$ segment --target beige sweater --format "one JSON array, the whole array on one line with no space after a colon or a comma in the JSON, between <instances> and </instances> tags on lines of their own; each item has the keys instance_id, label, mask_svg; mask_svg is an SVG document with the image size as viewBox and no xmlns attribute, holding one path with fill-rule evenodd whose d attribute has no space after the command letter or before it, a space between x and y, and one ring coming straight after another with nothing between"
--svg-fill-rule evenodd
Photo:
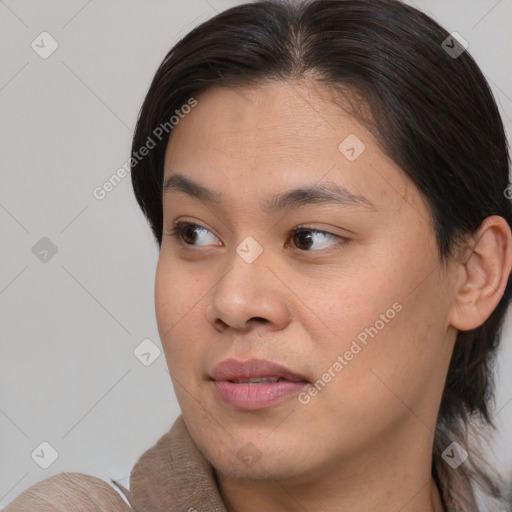
<instances>
[{"instance_id":1,"label":"beige sweater","mask_svg":"<svg viewBox=\"0 0 512 512\"><path fill-rule=\"evenodd\" d=\"M169 431L160 438L156 444L142 455L133 468L130 477L130 490L123 489L132 506L127 504L116 490L101 479L78 473L61 473L35 484L21 494L2 511L5 512L202 512L226 512L218 491L212 467L199 451L192 440L182 417L180 415Z\"/></svg>"}]
</instances>

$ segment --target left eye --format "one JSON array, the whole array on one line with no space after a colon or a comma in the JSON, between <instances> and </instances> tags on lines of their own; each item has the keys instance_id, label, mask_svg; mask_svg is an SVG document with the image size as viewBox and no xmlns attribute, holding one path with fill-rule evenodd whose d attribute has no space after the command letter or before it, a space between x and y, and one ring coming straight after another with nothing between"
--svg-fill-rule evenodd
<instances>
[{"instance_id":1,"label":"left eye","mask_svg":"<svg viewBox=\"0 0 512 512\"><path fill-rule=\"evenodd\" d=\"M326 243L326 240L343 240L341 237L319 230L302 227L296 227L290 232L291 239L294 240L294 245L303 251L303 246L307 246L306 250L311 248L315 242L315 234L318 241L322 240L319 247L316 247L317 250L323 249L333 244Z\"/></svg>"},{"instance_id":2,"label":"left eye","mask_svg":"<svg viewBox=\"0 0 512 512\"><path fill-rule=\"evenodd\" d=\"M342 237L331 234L324 231L298 226L289 233L289 238L293 240L295 247L302 251L308 251L315 245L315 241L318 241L315 250L320 250L334 244L325 242L329 240L334 241L340 240L342 241L347 240ZM208 245L208 241L205 243L197 243L201 236L201 234L205 235L204 238L209 238L210 242L217 239L208 229L194 223L181 221L176 223L173 227L167 234L180 242L184 242L188 246L201 246Z\"/></svg>"}]
</instances>

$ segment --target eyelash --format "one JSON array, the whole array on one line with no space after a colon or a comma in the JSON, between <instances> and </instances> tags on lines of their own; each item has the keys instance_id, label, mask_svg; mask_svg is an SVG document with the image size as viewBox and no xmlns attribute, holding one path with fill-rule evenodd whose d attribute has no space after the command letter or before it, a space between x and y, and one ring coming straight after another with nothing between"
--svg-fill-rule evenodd
<instances>
[{"instance_id":1,"label":"eyelash","mask_svg":"<svg viewBox=\"0 0 512 512\"><path fill-rule=\"evenodd\" d=\"M174 224L174 226L165 233L179 243L189 248L201 247L188 244L182 240L181 235L183 231L186 227L193 227L210 232L208 229L198 224L186 221L179 221ZM320 233L340 240L342 245L347 243L349 239L324 231L310 228L304 225L299 225L292 229L288 234L288 240L300 232L307 232ZM325 248L327 249L312 251L298 249L296 250L303 252L331 252L332 247ZM334 244L336 247L338 244Z\"/></svg>"}]
</instances>

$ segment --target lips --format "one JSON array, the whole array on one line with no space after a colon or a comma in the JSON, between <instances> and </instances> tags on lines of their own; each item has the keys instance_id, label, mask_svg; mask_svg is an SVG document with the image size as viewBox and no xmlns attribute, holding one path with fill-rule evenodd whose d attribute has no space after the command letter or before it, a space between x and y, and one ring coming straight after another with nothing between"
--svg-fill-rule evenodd
<instances>
[{"instance_id":1,"label":"lips","mask_svg":"<svg viewBox=\"0 0 512 512\"><path fill-rule=\"evenodd\" d=\"M216 366L211 374L212 383L217 397L234 408L248 410L256 410L271 407L294 395L298 394L303 387L310 383L305 376L295 373L280 365L260 359L253 359L243 362L232 359L228 359Z\"/></svg>"}]
</instances>

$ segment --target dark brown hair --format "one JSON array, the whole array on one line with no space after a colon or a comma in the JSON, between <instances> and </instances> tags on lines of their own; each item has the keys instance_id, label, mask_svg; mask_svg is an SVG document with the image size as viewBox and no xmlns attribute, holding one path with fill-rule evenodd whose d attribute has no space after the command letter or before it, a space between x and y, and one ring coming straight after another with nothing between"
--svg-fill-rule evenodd
<instances>
[{"instance_id":1,"label":"dark brown hair","mask_svg":"<svg viewBox=\"0 0 512 512\"><path fill-rule=\"evenodd\" d=\"M352 112L373 132L382 148L414 183L426 201L437 238L440 262L446 262L461 241L474 233L487 216L500 215L512 226L512 207L504 192L508 185L509 157L503 124L488 84L473 58L452 37L447 46L460 50L460 55L450 54L444 42L451 35L425 14L396 0L311 0L290 2L276 0L253 2L228 9L193 29L169 51L156 73L141 109L133 140L133 152L147 144L147 140L192 98L213 85L231 87L310 77L326 87L344 94L351 90L369 109L369 116L352 101ZM498 496L498 490L475 456L455 470L445 463L440 454L455 440L473 456L476 448L468 448L466 427L472 420L481 420L482 425L492 425L493 365L505 314L511 298L512 287L510 278L504 294L496 309L481 327L458 333L440 408L433 449L433 473L448 510L468 512L475 509L473 489L479 483L487 494ZM162 238L162 192L165 152L170 130L143 159L132 164L132 182L136 197L160 247Z\"/></svg>"}]
</instances>

